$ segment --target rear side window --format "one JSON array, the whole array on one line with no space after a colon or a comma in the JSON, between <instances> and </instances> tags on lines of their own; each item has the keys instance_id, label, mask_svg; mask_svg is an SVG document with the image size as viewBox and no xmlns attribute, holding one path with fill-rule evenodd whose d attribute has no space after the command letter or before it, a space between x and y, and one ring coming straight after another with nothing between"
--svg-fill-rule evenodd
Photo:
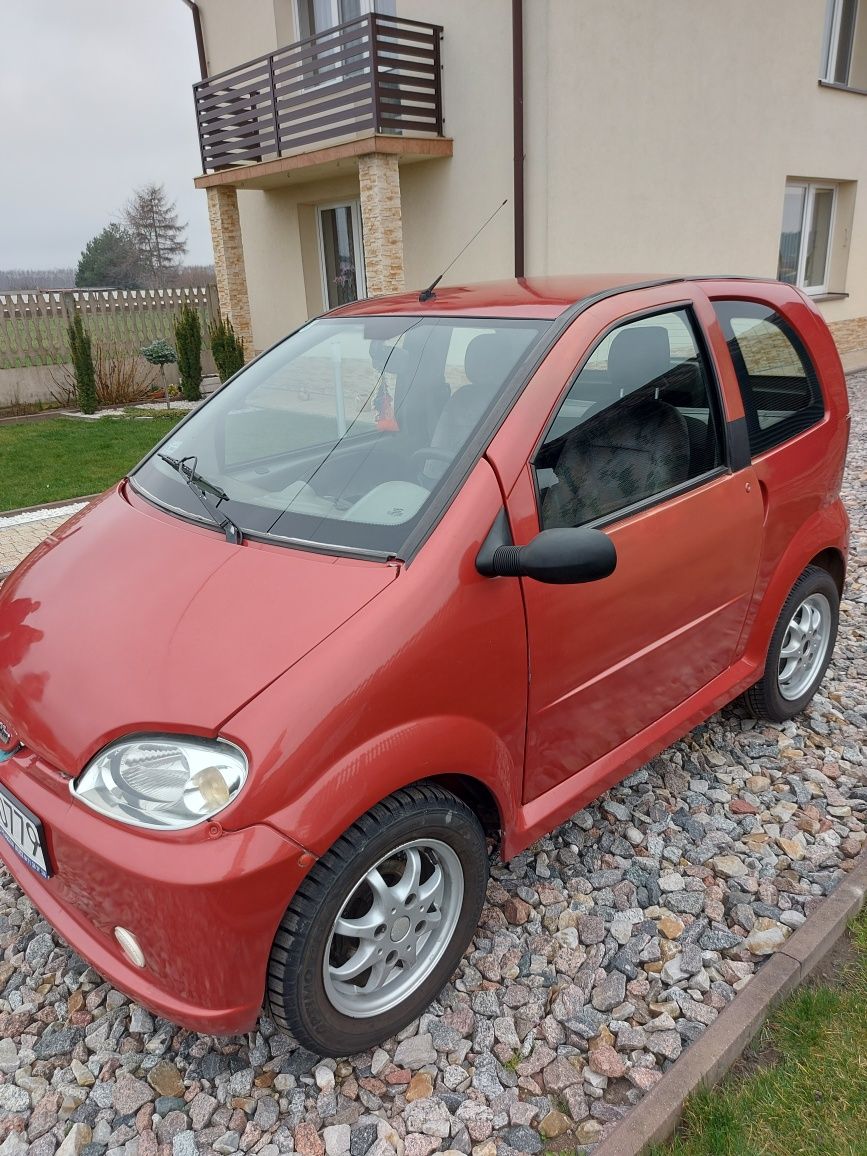
<instances>
[{"instance_id":1,"label":"rear side window","mask_svg":"<svg viewBox=\"0 0 867 1156\"><path fill-rule=\"evenodd\" d=\"M758 455L794 436L820 421L824 414L824 405L817 373L800 339L785 319L768 307L752 302L733 300L720 300L713 303L725 336L740 386L746 417L752 454Z\"/></svg>"}]
</instances>

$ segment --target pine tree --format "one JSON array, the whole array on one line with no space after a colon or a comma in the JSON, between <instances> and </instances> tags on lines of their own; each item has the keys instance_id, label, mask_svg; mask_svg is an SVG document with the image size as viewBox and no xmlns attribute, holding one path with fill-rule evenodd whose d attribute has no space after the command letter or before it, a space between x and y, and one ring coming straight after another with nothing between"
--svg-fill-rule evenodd
<instances>
[{"instance_id":1,"label":"pine tree","mask_svg":"<svg viewBox=\"0 0 867 1156\"><path fill-rule=\"evenodd\" d=\"M105 287L125 289L142 288L143 280L138 249L135 241L130 233L120 225L113 222L88 242L81 254L76 271L75 280L76 287Z\"/></svg>"},{"instance_id":2,"label":"pine tree","mask_svg":"<svg viewBox=\"0 0 867 1156\"><path fill-rule=\"evenodd\" d=\"M164 186L151 183L135 191L124 211L123 218L124 225L132 236L139 253L142 267L146 270L153 287L164 287L171 279L187 250L187 245L185 237L187 225L180 223L175 203L168 199Z\"/></svg>"},{"instance_id":3,"label":"pine tree","mask_svg":"<svg viewBox=\"0 0 867 1156\"><path fill-rule=\"evenodd\" d=\"M67 336L76 384L76 389L81 412L85 414L92 414L96 412L98 401L90 335L86 331L80 314L76 313L67 327Z\"/></svg>"},{"instance_id":4,"label":"pine tree","mask_svg":"<svg viewBox=\"0 0 867 1156\"><path fill-rule=\"evenodd\" d=\"M200 389L202 378L202 369L201 362L202 340L201 325L198 313L185 302L176 317L174 326L181 393L186 401L198 401L201 397Z\"/></svg>"},{"instance_id":5,"label":"pine tree","mask_svg":"<svg viewBox=\"0 0 867 1156\"><path fill-rule=\"evenodd\" d=\"M209 325L209 339L213 357L221 383L225 381L242 368L245 362L243 340L236 335L230 318L220 316L219 320Z\"/></svg>"}]
</instances>

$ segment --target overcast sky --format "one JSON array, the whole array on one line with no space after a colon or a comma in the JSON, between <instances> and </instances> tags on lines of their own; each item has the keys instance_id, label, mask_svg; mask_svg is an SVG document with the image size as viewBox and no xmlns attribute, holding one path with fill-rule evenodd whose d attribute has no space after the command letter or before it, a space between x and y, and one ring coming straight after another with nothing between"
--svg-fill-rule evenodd
<instances>
[{"instance_id":1,"label":"overcast sky","mask_svg":"<svg viewBox=\"0 0 867 1156\"><path fill-rule=\"evenodd\" d=\"M75 265L85 243L119 214L134 188L150 181L164 184L182 219L189 222L187 262L211 263L212 257L204 191L193 189L192 179L201 171L190 86L199 76L191 12L181 0L0 0L0 268L46 268Z\"/></svg>"}]
</instances>

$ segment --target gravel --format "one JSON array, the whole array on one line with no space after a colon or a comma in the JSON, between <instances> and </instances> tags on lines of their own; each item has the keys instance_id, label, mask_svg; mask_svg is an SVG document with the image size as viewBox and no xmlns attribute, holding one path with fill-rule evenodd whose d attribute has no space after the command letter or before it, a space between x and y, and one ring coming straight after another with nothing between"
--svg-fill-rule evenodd
<instances>
[{"instance_id":1,"label":"gravel","mask_svg":"<svg viewBox=\"0 0 867 1156\"><path fill-rule=\"evenodd\" d=\"M506 866L495 864L479 928L458 972L426 1014L382 1047L343 1061L321 1060L288 1041L265 1016L250 1036L222 1041L177 1029L126 1000L69 950L0 870L0 1156L192 1156L203 1153L322 1156L428 1156L436 1150L484 1156L579 1150L601 1140L730 1001L851 868L864 842L867 816L867 649L865 645L867 518L867 373L850 378L855 423L846 476L854 543L835 659L819 695L801 719L780 726L757 723L735 705L716 715Z\"/></svg>"}]
</instances>

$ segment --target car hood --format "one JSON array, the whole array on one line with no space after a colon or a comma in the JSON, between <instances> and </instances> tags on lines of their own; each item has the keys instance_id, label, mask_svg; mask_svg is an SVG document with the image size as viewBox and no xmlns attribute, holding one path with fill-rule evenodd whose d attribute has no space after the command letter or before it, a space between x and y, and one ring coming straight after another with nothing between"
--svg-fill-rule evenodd
<instances>
[{"instance_id":1,"label":"car hood","mask_svg":"<svg viewBox=\"0 0 867 1156\"><path fill-rule=\"evenodd\" d=\"M123 484L55 531L0 588L0 720L11 733L11 743L21 742L67 773L74 774L106 743L124 734L160 730L214 734L223 722L383 590L397 576L395 566L251 542L233 546L212 530L191 525L150 506Z\"/></svg>"}]
</instances>

